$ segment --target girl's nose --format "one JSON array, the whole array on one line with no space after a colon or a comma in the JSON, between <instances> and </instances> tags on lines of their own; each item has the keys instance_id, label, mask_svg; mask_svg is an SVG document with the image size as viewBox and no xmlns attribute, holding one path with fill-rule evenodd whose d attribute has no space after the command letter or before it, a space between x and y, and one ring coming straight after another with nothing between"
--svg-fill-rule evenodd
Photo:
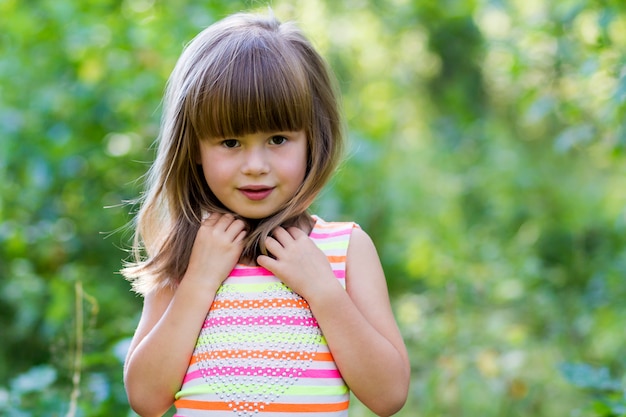
<instances>
[{"instance_id":1,"label":"girl's nose","mask_svg":"<svg viewBox=\"0 0 626 417\"><path fill-rule=\"evenodd\" d=\"M242 168L242 173L249 175L255 175L264 174L269 172L269 162L265 150L261 147L254 147L247 150Z\"/></svg>"}]
</instances>

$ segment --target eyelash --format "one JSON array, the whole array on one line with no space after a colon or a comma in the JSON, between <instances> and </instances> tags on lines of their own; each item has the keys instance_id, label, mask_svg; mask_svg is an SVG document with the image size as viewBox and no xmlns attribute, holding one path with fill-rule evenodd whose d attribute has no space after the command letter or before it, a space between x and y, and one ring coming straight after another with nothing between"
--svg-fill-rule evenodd
<instances>
[{"instance_id":1,"label":"eyelash","mask_svg":"<svg viewBox=\"0 0 626 417\"><path fill-rule=\"evenodd\" d=\"M239 141L235 139L227 139L222 141L222 145L227 148L233 148L239 145ZM231 145L233 146L228 146Z\"/></svg>"},{"instance_id":2,"label":"eyelash","mask_svg":"<svg viewBox=\"0 0 626 417\"><path fill-rule=\"evenodd\" d=\"M288 139L284 136L280 135L276 135L271 137L270 136L269 142L273 145L281 145L288 141ZM240 142L236 139L226 139L222 141L222 145L227 148L234 148L238 146Z\"/></svg>"},{"instance_id":3,"label":"eyelash","mask_svg":"<svg viewBox=\"0 0 626 417\"><path fill-rule=\"evenodd\" d=\"M272 144L278 145L282 145L284 143L288 140L285 136L277 135L276 136L272 136L269 141L273 143ZM276 138L277 139L279 139L280 143L275 143Z\"/></svg>"}]
</instances>

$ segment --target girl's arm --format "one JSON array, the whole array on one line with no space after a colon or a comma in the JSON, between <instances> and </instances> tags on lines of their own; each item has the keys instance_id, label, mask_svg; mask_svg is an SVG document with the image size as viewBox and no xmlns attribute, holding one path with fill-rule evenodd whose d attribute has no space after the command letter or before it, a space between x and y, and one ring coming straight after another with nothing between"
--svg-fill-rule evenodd
<instances>
[{"instance_id":1,"label":"girl's arm","mask_svg":"<svg viewBox=\"0 0 626 417\"><path fill-rule=\"evenodd\" d=\"M180 387L189 363L197 337L216 290L208 286L202 289L197 285L191 285L183 280L175 291L167 289L147 294L145 298L141 319L130 346L124 369L124 382L130 405L136 413L143 417L161 416L169 409L174 400L174 396Z\"/></svg>"},{"instance_id":2,"label":"girl's arm","mask_svg":"<svg viewBox=\"0 0 626 417\"><path fill-rule=\"evenodd\" d=\"M347 256L346 269L347 291L343 289L334 275L323 252L319 250L303 231L295 228L284 229L278 228L266 244L268 249L277 259L260 256L257 262L271 271L295 291L307 300L323 332L336 363L344 379L358 399L380 417L395 414L404 404L407 398L410 376L410 367L405 346L391 310L384 274L374 244L366 233L360 229L353 229Z\"/></svg>"},{"instance_id":3,"label":"girl's arm","mask_svg":"<svg viewBox=\"0 0 626 417\"><path fill-rule=\"evenodd\" d=\"M124 381L130 405L142 417L162 416L174 403L174 396L180 387L188 367L199 332L218 288L237 262L242 250L241 242L245 234L245 224L229 215L212 215L201 225L195 240L187 271L176 289L163 289L146 294L140 321L127 354L124 372Z\"/></svg>"}]
</instances>

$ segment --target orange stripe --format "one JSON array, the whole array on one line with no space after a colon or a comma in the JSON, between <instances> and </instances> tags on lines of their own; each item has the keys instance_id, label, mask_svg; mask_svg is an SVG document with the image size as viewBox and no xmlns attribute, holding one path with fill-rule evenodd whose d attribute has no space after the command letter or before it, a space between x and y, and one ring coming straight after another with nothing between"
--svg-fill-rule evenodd
<instances>
[{"instance_id":1,"label":"orange stripe","mask_svg":"<svg viewBox=\"0 0 626 417\"><path fill-rule=\"evenodd\" d=\"M182 408L196 410L212 410L216 411L221 410L232 410L232 407L229 407L227 403L221 402L215 402L195 401L191 400L179 399L174 402L175 407L178 409Z\"/></svg>"},{"instance_id":2,"label":"orange stripe","mask_svg":"<svg viewBox=\"0 0 626 417\"><path fill-rule=\"evenodd\" d=\"M279 356L284 353L292 353L288 351L274 351L264 350L262 351L246 351L248 359L254 355L260 356L266 358L271 358L277 355ZM213 357L224 358L236 358L240 351L238 350L223 350L219 351L213 351ZM319 352L313 357L313 361L320 362L330 362L335 360L330 352ZM193 355L190 362L190 365L197 363L199 359L197 355Z\"/></svg>"},{"instance_id":3,"label":"orange stripe","mask_svg":"<svg viewBox=\"0 0 626 417\"><path fill-rule=\"evenodd\" d=\"M349 406L349 401L325 404L288 404L280 403L260 404L264 406L262 411L267 412L329 412L346 410ZM219 411L220 410L233 410L236 405L229 407L229 403L221 402L198 401L181 399L174 402L174 406L178 409L207 410ZM253 402L248 403L242 401L239 405L244 405L249 404L254 407ZM247 411L250 409L246 407L242 411Z\"/></svg>"},{"instance_id":4,"label":"orange stripe","mask_svg":"<svg viewBox=\"0 0 626 417\"><path fill-rule=\"evenodd\" d=\"M326 229L336 229L340 230L346 224L341 222L328 222L320 223L322 222L318 222L315 224L315 228ZM355 224L351 227L357 227L359 226Z\"/></svg>"},{"instance_id":5,"label":"orange stripe","mask_svg":"<svg viewBox=\"0 0 626 417\"><path fill-rule=\"evenodd\" d=\"M336 263L345 262L346 260L346 256L335 256L329 255L327 257L330 263Z\"/></svg>"}]
</instances>

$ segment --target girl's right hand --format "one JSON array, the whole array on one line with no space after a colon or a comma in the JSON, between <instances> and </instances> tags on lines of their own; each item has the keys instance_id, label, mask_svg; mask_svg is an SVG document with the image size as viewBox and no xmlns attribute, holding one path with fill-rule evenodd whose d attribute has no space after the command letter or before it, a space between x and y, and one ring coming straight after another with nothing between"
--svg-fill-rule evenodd
<instances>
[{"instance_id":1,"label":"girl's right hand","mask_svg":"<svg viewBox=\"0 0 626 417\"><path fill-rule=\"evenodd\" d=\"M125 368L125 385L131 406L139 415L162 416L172 404L187 370L199 332L206 317L208 308L213 301L215 293L237 263L243 250L243 241L246 235L246 225L244 221L238 220L231 214L214 213L202 222L196 234L187 269L181 282L176 288L165 288L146 294L141 318L128 351ZM167 362L166 368L159 365Z\"/></svg>"},{"instance_id":2,"label":"girl's right hand","mask_svg":"<svg viewBox=\"0 0 626 417\"><path fill-rule=\"evenodd\" d=\"M243 241L247 232L245 222L236 218L231 214L212 213L201 224L195 238L188 266L183 279L189 282L199 280L198 282L215 284L215 290L224 281L239 260L243 249Z\"/></svg>"}]
</instances>

